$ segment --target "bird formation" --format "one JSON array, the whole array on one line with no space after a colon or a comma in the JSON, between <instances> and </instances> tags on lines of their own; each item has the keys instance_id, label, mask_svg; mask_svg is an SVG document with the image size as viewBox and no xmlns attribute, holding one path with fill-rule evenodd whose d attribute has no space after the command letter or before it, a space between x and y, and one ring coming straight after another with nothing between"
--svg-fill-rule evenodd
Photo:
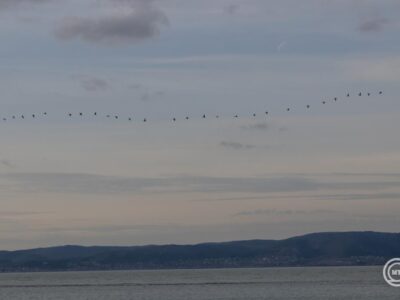
<instances>
[{"instance_id":1,"label":"bird formation","mask_svg":"<svg viewBox=\"0 0 400 300\"><path fill-rule=\"evenodd\" d=\"M28 119L29 115L19 114L21 115L13 115L10 117L4 117L1 119L5 122L10 120L23 119ZM87 115L82 112L75 114L70 112L65 115L69 118L71 118L78 114L79 117L83 117ZM46 116L49 114L46 112L39 114L31 114L30 116L32 119L36 119L40 116ZM112 118L116 120L123 119L118 115L105 114L105 118ZM100 117L99 112L94 112L89 114L95 117ZM202 113L201 118L206 119L212 117ZM171 117L172 122L177 122L179 118L175 117ZM132 117L127 117L126 120L130 122L135 119ZM232 118L239 119L239 114L234 114ZM332 101L336 102L340 99L338 97L334 97ZM149 120L146 118L142 119L138 119L145 123ZM312 105L308 104L304 107L307 109L310 109ZM325 106L328 102L326 99L321 102ZM285 111L289 112L291 111L291 107L287 107ZM365 93L368 97L372 95L372 92ZM357 95L360 97L364 95L361 91ZM346 98L352 97L350 93L347 93ZM183 118L188 121L191 117L187 116ZM256 117L258 113L252 113L251 116ZM383 95L383 91L380 91L376 94ZM269 115L269 111L265 111L265 115ZM218 119L220 115L213 116Z\"/></svg>"}]
</instances>

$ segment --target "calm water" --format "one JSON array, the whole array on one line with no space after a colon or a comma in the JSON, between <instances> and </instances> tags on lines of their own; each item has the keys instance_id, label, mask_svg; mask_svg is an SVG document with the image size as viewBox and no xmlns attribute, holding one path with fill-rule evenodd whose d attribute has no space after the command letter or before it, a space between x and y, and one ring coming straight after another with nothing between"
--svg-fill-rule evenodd
<instances>
[{"instance_id":1,"label":"calm water","mask_svg":"<svg viewBox=\"0 0 400 300\"><path fill-rule=\"evenodd\" d=\"M147 271L97 272L34 273L18 274L0 274L0 299L11 299L15 300L24 299L94 299L98 300L123 299L129 299L142 300L146 299L175 300L208 299L212 300L239 299L347 299L400 299L400 288L391 288L382 279L382 271L380 267L352 267L348 268L305 268L249 269L195 270Z\"/></svg>"}]
</instances>

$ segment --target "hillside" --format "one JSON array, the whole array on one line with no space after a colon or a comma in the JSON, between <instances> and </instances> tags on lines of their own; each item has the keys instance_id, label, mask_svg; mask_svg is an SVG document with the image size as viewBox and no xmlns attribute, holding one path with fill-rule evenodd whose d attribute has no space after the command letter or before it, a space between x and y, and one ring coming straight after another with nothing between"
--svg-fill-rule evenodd
<instances>
[{"instance_id":1,"label":"hillside","mask_svg":"<svg viewBox=\"0 0 400 300\"><path fill-rule=\"evenodd\" d=\"M200 244L194 245L178 245L118 247L99 247L66 246L15 251L0 251L0 272L29 271L95 270L134 269L200 268L257 267L315 266L377 265L382 264L390 258L400 257L400 234L390 233L362 232L340 232L336 233L317 233L281 240L255 240Z\"/></svg>"}]
</instances>

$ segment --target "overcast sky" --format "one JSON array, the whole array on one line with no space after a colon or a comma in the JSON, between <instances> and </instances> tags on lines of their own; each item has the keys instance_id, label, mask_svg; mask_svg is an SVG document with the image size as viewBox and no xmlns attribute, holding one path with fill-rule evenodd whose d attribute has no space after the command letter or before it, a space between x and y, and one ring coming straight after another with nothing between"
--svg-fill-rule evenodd
<instances>
[{"instance_id":1,"label":"overcast sky","mask_svg":"<svg viewBox=\"0 0 400 300\"><path fill-rule=\"evenodd\" d=\"M202 242L260 238L274 239L312 232L357 230L398 231L400 227L400 104L398 100L400 71L400 2L396 0L91 0L0 0L0 119L7 118L0 125L0 249L16 249L65 244L102 245L129 245ZM106 118L107 113L120 119Z\"/></svg>"}]
</instances>

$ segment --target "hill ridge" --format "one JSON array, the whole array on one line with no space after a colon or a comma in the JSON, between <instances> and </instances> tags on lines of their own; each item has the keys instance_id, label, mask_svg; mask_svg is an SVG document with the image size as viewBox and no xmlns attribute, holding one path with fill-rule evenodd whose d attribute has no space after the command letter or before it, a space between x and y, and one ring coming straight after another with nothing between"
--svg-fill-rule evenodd
<instances>
[{"instance_id":1,"label":"hill ridge","mask_svg":"<svg viewBox=\"0 0 400 300\"><path fill-rule=\"evenodd\" d=\"M380 265L385 263L389 258L400 257L400 233L390 233L369 231L325 232L312 233L279 240L269 240L257 239L221 242L212 242L187 245L172 244L164 245L120 246L90 246L70 245L11 251L0 251L0 272L29 271L99 270L154 269L205 268L273 267L306 266L340 266L363 265Z\"/></svg>"}]
</instances>

